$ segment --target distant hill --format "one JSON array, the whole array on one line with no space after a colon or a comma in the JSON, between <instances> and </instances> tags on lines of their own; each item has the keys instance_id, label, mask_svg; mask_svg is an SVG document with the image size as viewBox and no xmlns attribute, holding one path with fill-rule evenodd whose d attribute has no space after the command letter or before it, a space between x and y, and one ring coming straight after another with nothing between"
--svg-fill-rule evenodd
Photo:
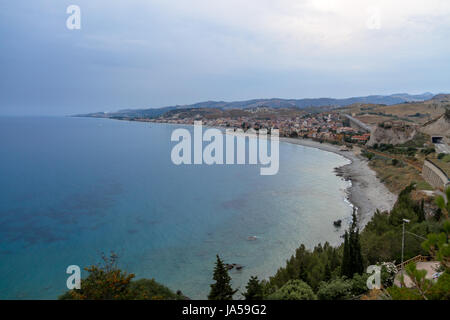
<instances>
[{"instance_id":1,"label":"distant hill","mask_svg":"<svg viewBox=\"0 0 450 320\"><path fill-rule=\"evenodd\" d=\"M141 117L151 118L158 117L169 111L179 109L206 108L213 108L225 110L230 109L242 109L253 108L263 106L274 108L298 108L302 109L312 107L330 106L333 107L341 107L357 103L368 104L378 104L391 105L410 102L422 101L432 99L434 95L431 93L427 93L416 95L411 95L403 93L388 95L374 95L362 97L354 97L341 99L329 98L293 99L283 99L279 98L265 99L255 99L243 101L226 102L224 101L208 101L187 105L179 105L160 108L136 109L128 109L110 113L100 112L76 116L127 118L143 118Z\"/></svg>"}]
</instances>

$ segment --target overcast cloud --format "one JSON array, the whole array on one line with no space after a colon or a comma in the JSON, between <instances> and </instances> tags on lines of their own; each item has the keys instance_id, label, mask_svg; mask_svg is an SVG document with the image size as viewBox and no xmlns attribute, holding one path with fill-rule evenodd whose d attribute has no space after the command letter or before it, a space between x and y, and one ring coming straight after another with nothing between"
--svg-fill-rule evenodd
<instances>
[{"instance_id":1,"label":"overcast cloud","mask_svg":"<svg viewBox=\"0 0 450 320\"><path fill-rule=\"evenodd\" d=\"M208 0L123 0L119 1L89 0L10 0L0 2L0 114L64 114L184 104L207 100L241 100L253 98L272 98L341 97L402 92L417 93L427 92L450 92L450 0L413 1L317 0L226 0ZM67 30L66 25L66 8L73 3L81 8L81 30Z\"/></svg>"}]
</instances>

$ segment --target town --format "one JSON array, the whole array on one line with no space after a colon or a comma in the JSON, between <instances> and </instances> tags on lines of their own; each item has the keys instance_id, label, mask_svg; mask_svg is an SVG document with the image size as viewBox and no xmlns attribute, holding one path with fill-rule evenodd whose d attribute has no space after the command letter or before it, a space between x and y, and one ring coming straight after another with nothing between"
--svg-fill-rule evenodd
<instances>
[{"instance_id":1,"label":"town","mask_svg":"<svg viewBox=\"0 0 450 320\"><path fill-rule=\"evenodd\" d=\"M364 144L370 139L370 133L350 121L350 117L336 110L332 110L323 112L308 112L295 108L286 108L278 109L262 106L243 110L195 109L182 109L169 112L157 118L153 119L135 118L134 121L142 121L188 125L193 125L195 121L201 120L205 126L241 129L245 131L252 129L257 132L261 129L266 129L270 135L271 129L278 129L280 137L293 137L309 138L317 141L333 143L357 143Z\"/></svg>"}]
</instances>

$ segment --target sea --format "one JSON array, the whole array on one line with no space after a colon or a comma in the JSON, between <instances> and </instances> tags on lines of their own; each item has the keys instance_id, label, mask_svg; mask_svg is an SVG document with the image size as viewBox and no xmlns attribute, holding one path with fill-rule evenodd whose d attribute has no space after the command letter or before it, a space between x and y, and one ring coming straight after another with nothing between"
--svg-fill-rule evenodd
<instances>
[{"instance_id":1,"label":"sea","mask_svg":"<svg viewBox=\"0 0 450 320\"><path fill-rule=\"evenodd\" d=\"M171 141L171 134L177 128L194 129L189 126L75 117L0 117L0 299L56 299L67 290L67 266L79 265L82 277L89 275L83 268L102 262L102 255L117 254L119 267L137 278L151 278L193 299L207 299L217 254L227 263L242 265L241 269L230 269L233 287L243 292L250 276L267 279L283 266L301 244L311 248L320 243L339 244L345 227L350 220L352 208L346 198L350 183L335 175L334 168L348 164L349 160L336 154L312 148L281 142L279 148L280 158L278 174L270 176L260 175L260 165L175 165L171 160L171 151L176 143ZM335 228L332 222L339 219L344 221L342 229Z\"/></svg>"}]
</instances>

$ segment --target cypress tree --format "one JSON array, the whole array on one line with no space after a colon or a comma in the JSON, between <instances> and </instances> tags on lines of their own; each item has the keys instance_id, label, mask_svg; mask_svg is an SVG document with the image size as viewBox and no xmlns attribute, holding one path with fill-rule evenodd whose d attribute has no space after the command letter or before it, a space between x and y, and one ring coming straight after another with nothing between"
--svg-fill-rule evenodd
<instances>
[{"instance_id":1,"label":"cypress tree","mask_svg":"<svg viewBox=\"0 0 450 320\"><path fill-rule=\"evenodd\" d=\"M354 254L354 259L353 267L354 267L352 276L356 273L361 274L364 272L363 257L362 259L361 247L359 237L359 229L357 229L354 238L355 238L353 246Z\"/></svg>"},{"instance_id":2,"label":"cypress tree","mask_svg":"<svg viewBox=\"0 0 450 320\"><path fill-rule=\"evenodd\" d=\"M343 254L341 271L342 275L348 276L348 275L350 272L350 262L351 256L350 258L350 253L349 236L347 231L345 231L344 238L344 243Z\"/></svg>"},{"instance_id":3,"label":"cypress tree","mask_svg":"<svg viewBox=\"0 0 450 320\"><path fill-rule=\"evenodd\" d=\"M418 209L418 214L417 212L418 218L418 222L422 222L425 221L425 216L424 203L424 199L422 199L420 206Z\"/></svg>"},{"instance_id":4,"label":"cypress tree","mask_svg":"<svg viewBox=\"0 0 450 320\"><path fill-rule=\"evenodd\" d=\"M349 232L345 231L344 246L344 250L342 263L342 267L341 274L349 278L353 278L354 273L362 274L364 269L360 243L359 238L359 230L357 227L357 222L356 211L354 208L353 213L353 220L349 230Z\"/></svg>"},{"instance_id":5,"label":"cypress tree","mask_svg":"<svg viewBox=\"0 0 450 320\"><path fill-rule=\"evenodd\" d=\"M256 276L252 276L249 280L247 285L246 287L247 291L244 295L246 300L262 300L263 298L263 288L260 282Z\"/></svg>"},{"instance_id":6,"label":"cypress tree","mask_svg":"<svg viewBox=\"0 0 450 320\"><path fill-rule=\"evenodd\" d=\"M328 282L331 278L331 271L329 263L326 263L325 267L324 276L324 281Z\"/></svg>"},{"instance_id":7,"label":"cypress tree","mask_svg":"<svg viewBox=\"0 0 450 320\"><path fill-rule=\"evenodd\" d=\"M216 255L217 259L215 266L213 277L214 283L210 285L211 290L208 296L208 300L232 300L233 295L235 294L237 290L233 290L230 283L231 279L225 266L223 262L218 255Z\"/></svg>"}]
</instances>

